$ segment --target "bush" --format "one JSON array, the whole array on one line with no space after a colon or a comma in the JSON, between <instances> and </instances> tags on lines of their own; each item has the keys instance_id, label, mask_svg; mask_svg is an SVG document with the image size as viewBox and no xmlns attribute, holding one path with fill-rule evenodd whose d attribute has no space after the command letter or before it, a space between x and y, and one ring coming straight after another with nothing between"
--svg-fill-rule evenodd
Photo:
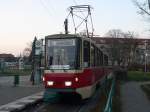
<instances>
[{"instance_id":1,"label":"bush","mask_svg":"<svg viewBox=\"0 0 150 112\"><path fill-rule=\"evenodd\" d=\"M133 71L145 71L145 65L135 63L131 64L128 68L128 70ZM147 71L150 71L150 64L148 64L147 66L146 64Z\"/></svg>"},{"instance_id":2,"label":"bush","mask_svg":"<svg viewBox=\"0 0 150 112\"><path fill-rule=\"evenodd\" d=\"M127 70L123 69L119 69L121 70L115 70L114 73L117 80L126 80L127 78Z\"/></svg>"}]
</instances>

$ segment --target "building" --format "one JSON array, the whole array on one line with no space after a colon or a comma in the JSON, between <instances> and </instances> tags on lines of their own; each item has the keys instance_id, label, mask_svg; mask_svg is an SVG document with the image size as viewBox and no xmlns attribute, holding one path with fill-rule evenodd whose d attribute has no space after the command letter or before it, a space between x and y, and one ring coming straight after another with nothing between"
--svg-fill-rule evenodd
<instances>
[{"instance_id":1,"label":"building","mask_svg":"<svg viewBox=\"0 0 150 112\"><path fill-rule=\"evenodd\" d=\"M143 65L146 64L146 65L150 65L150 39L133 38L120 38L104 37L94 37L93 36L92 41L93 39L103 52L109 56L109 64L112 65L113 56L112 55L112 47L114 47L118 50L120 50L120 47L124 46L124 51L120 52L120 56L124 57L125 60L123 61L128 62L130 59L130 62ZM125 54L127 58L127 52L128 54L128 58L125 59ZM116 54L118 53L114 54L114 55L118 55ZM132 56L132 60L131 58Z\"/></svg>"},{"instance_id":2,"label":"building","mask_svg":"<svg viewBox=\"0 0 150 112\"><path fill-rule=\"evenodd\" d=\"M9 62L16 60L15 56L12 54L7 54L3 53L5 54L0 54L0 60L3 60Z\"/></svg>"},{"instance_id":3,"label":"building","mask_svg":"<svg viewBox=\"0 0 150 112\"><path fill-rule=\"evenodd\" d=\"M12 54L8 54L2 53L4 54L0 54L0 68L5 68L3 67L8 68L12 69L17 68L18 64L17 63L17 58Z\"/></svg>"}]
</instances>

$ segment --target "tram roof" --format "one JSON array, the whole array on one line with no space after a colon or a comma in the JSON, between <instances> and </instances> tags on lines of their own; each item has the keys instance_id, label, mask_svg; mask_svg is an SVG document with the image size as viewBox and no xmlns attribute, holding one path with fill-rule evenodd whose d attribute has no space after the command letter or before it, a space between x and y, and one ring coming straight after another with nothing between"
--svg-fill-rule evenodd
<instances>
[{"instance_id":1,"label":"tram roof","mask_svg":"<svg viewBox=\"0 0 150 112\"><path fill-rule=\"evenodd\" d=\"M92 41L90 42L94 43L96 42L92 39L90 40L90 38L76 34L55 34L53 35L49 35L45 37L46 39L53 38L82 38L83 40Z\"/></svg>"},{"instance_id":2,"label":"tram roof","mask_svg":"<svg viewBox=\"0 0 150 112\"><path fill-rule=\"evenodd\" d=\"M76 38L80 37L81 37L81 36L73 34L52 34L54 35L49 35L44 38L65 38L78 37Z\"/></svg>"}]
</instances>

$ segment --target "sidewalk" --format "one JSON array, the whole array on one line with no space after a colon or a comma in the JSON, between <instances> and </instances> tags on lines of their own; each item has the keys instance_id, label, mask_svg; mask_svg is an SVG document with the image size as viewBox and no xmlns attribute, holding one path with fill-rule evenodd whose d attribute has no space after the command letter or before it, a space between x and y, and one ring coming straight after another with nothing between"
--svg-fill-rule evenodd
<instances>
[{"instance_id":1,"label":"sidewalk","mask_svg":"<svg viewBox=\"0 0 150 112\"><path fill-rule=\"evenodd\" d=\"M29 80L29 76L22 76L24 77L20 77L20 84L18 86L14 87L13 82L13 77L0 77L0 106L17 100L24 97L29 96L36 93L42 92L44 89L42 84L38 85L31 85L31 82Z\"/></svg>"},{"instance_id":2,"label":"sidewalk","mask_svg":"<svg viewBox=\"0 0 150 112\"><path fill-rule=\"evenodd\" d=\"M121 87L121 94L122 108L122 112L150 112L150 102L147 98L145 94L142 90L139 83L137 82L128 82L124 84Z\"/></svg>"}]
</instances>

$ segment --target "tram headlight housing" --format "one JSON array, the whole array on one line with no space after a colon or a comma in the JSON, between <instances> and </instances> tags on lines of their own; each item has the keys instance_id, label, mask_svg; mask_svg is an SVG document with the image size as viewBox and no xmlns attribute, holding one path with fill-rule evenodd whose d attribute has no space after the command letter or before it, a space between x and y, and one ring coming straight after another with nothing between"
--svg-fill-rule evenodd
<instances>
[{"instance_id":1,"label":"tram headlight housing","mask_svg":"<svg viewBox=\"0 0 150 112\"><path fill-rule=\"evenodd\" d=\"M71 86L72 84L72 82L70 81L65 81L65 86Z\"/></svg>"},{"instance_id":2,"label":"tram headlight housing","mask_svg":"<svg viewBox=\"0 0 150 112\"><path fill-rule=\"evenodd\" d=\"M52 81L47 81L47 85L50 86L51 86L55 83Z\"/></svg>"}]
</instances>

